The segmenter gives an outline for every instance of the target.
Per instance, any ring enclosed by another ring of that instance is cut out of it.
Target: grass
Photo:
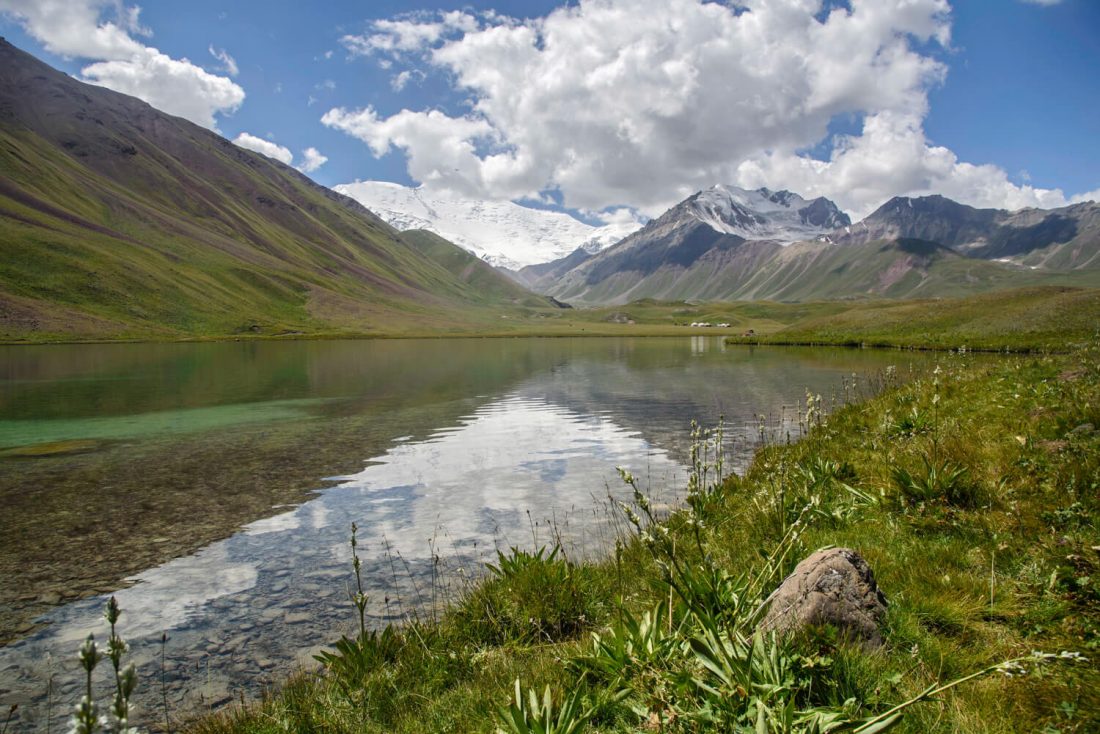
[[[1100,329],[1100,291],[1091,288],[1037,287],[990,293],[966,298],[902,301],[879,301],[860,303],[829,313],[810,314],[776,329],[746,337],[733,337],[732,343],[840,345],[945,349],[966,348],[999,351],[1058,351],[1093,339]]]
[[[22,106],[0,124],[0,243],[0,341],[13,343],[97,340],[163,340],[237,337],[241,335],[351,334],[480,331],[530,306],[551,309],[548,299],[528,293],[449,242],[412,235],[409,240],[348,199],[336,195],[285,166],[243,150],[181,119],[164,116],[110,91],[83,85],[7,46],[0,50],[10,71],[4,91],[30,81],[41,94],[21,95]]]
[[[945,355],[937,371],[904,381],[885,375],[886,392],[865,402],[808,416],[803,440],[764,446],[745,475],[716,478],[710,458],[700,454],[685,506],[662,521],[648,513],[644,495],[625,511],[624,533],[613,556],[599,563],[574,563],[554,548],[507,554],[447,612],[386,631],[361,633],[343,656],[357,656],[350,675],[331,663],[318,673],[303,673],[263,700],[200,719],[189,726],[193,732],[650,731],[825,731],[871,731],[891,723],[904,732],[1087,732],[1100,728],[1100,668],[1058,654],[1066,650],[1094,658],[1100,645],[1097,512],[1100,464],[1100,348],[1093,344],[1066,354],[970,361],[965,355]],[[801,557],[830,544],[857,549],[868,561],[889,600],[882,649],[869,653],[846,645],[833,629],[810,630],[791,640],[752,635],[757,604]]]

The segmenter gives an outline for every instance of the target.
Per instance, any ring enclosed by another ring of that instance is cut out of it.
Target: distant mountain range
[[[167,115],[134,98],[77,81],[0,39],[0,338],[174,336],[337,331],[469,330],[474,323],[498,324],[502,310],[554,304],[527,291],[456,246],[439,239],[403,235],[355,201],[319,185],[288,166],[242,148],[183,119]]]
[[[1006,211],[971,208],[938,196],[893,199],[855,225],[827,198],[807,200],[791,192],[718,186],[695,194],[635,231],[633,223],[594,228],[565,215],[515,205],[432,198],[424,190],[367,182],[340,188],[382,209],[401,232],[352,198],[318,185],[297,171],[133,98],[74,80],[0,39],[0,339],[169,338],[241,334],[466,332],[499,329],[506,319],[540,316],[565,304],[618,304],[643,298],[670,300],[803,300],[874,297],[935,297],[1035,284],[1100,285],[1100,204],[1085,203],[1053,210]],[[524,267],[503,273],[505,263]]]
[[[1026,209],[1016,212],[974,209],[939,196],[892,199],[856,225],[827,198],[808,201],[787,191],[746,190],[731,186],[717,186],[693,195],[616,244],[592,256],[577,251],[560,260],[520,270],[516,279],[538,291],[577,305],[619,304],[643,298],[671,300],[802,300],[862,297],[908,298],[967,294],[1000,288],[1044,283],[1100,285],[1100,204],[1084,203],[1053,210]]]
[[[353,198],[398,230],[422,229],[434,232],[472,252],[493,265],[513,270],[562,258],[578,247],[592,254],[620,240],[641,226],[635,222],[614,223],[598,227],[586,224],[563,212],[534,209],[506,201],[482,201],[441,194],[422,187],[414,188],[381,181],[366,181],[334,186],[334,190]]]

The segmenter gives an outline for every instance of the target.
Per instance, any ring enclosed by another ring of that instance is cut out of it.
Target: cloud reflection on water
[[[682,468],[663,451],[603,415],[586,415],[534,397],[512,393],[495,400],[421,441],[396,442],[382,455],[369,459],[361,472],[334,478],[338,485],[319,491],[315,498],[283,513],[249,523],[236,535],[132,577],[133,585],[115,593],[124,611],[122,629],[138,662],[152,666],[162,631],[172,635],[174,657],[230,658],[240,651],[220,649],[219,643],[249,621],[264,620],[250,636],[252,644],[282,651],[284,659],[293,659],[294,652],[337,636],[337,620],[347,615],[342,598],[350,557],[347,541],[351,521],[357,522],[368,593],[376,600],[404,592],[393,589],[386,565],[395,555],[415,575],[432,567],[434,553],[451,554],[467,569],[499,547],[547,542],[555,531],[578,553],[596,551],[612,541],[606,519],[592,509],[609,492],[625,495],[614,468],[622,466],[662,487],[677,486]],[[30,638],[0,650],[0,677],[33,695],[42,688],[35,662],[47,651],[67,656],[89,632],[102,638],[107,630],[101,616],[103,596],[66,605],[46,616],[50,626]],[[251,676],[227,674],[226,687],[251,689]],[[316,623],[304,626],[279,624],[289,614],[308,616]],[[75,670],[63,675],[75,681]]]

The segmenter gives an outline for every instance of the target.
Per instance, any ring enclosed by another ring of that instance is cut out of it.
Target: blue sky
[[[328,160],[308,174],[326,186],[361,179],[422,183],[472,197],[508,198],[581,212],[591,222],[605,209],[627,205],[652,216],[692,191],[717,181],[829,195],[858,216],[895,194],[941,193],[980,206],[1060,205],[1100,189],[1100,6],[1093,0],[988,0],[855,3],[753,0],[738,10],[687,0],[649,5],[650,0],[557,3],[551,2],[276,2],[195,0],[134,5],[88,0],[0,0],[0,30],[10,41],[61,69],[136,94],[161,107],[192,93],[185,85],[170,98],[154,74],[135,76],[125,65],[136,47],[155,48],[163,61],[191,62],[175,70],[221,79],[183,114],[233,139],[245,133],[285,148],[295,165],[305,165],[304,149],[313,148]],[[759,35],[780,51],[771,67],[752,46]],[[99,44],[85,40],[108,23],[123,37]],[[94,62],[123,64],[88,73]],[[678,6],[660,23],[661,4]]]

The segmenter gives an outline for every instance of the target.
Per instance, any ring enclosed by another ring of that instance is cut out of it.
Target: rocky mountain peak
[[[729,185],[717,185],[693,195],[667,214],[679,217],[692,217],[705,223],[717,232],[734,235],[751,240],[773,240],[784,243],[813,239],[831,230],[851,224],[849,217],[831,201],[822,196],[808,201],[799,195],[786,190],[774,191],[764,188],[749,190]]]

